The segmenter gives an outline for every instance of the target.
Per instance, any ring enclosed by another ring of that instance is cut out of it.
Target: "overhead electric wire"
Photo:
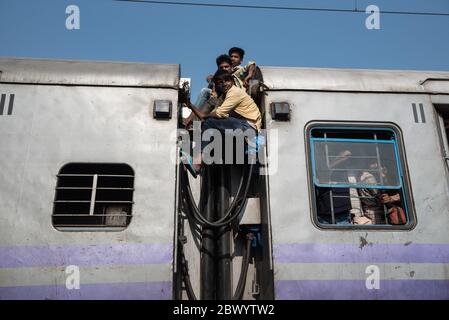
[[[118,2],[138,3],[147,4],[182,6],[207,7],[214,8],[224,8],[247,9],[270,10],[297,11],[305,11],[328,12],[355,13],[366,13],[366,11],[358,9],[357,5],[352,9],[324,8],[297,7],[281,6],[273,6],[251,5],[224,4],[214,3],[185,2],[173,1],[164,1],[142,0],[112,0]],[[449,12],[445,13],[433,12],[424,12],[402,11],[382,11],[382,10],[378,12],[382,14],[411,15],[436,16],[449,16]]]

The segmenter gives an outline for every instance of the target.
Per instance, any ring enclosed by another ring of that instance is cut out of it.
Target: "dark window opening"
[[[102,229],[123,230],[131,223],[134,186],[134,171],[128,164],[79,163],[72,163],[64,166],[57,176],[57,183],[52,220],[54,227],[60,230],[96,229]]]
[[[404,162],[400,147],[399,132],[390,128],[373,128],[342,126],[326,126],[318,125],[308,129],[308,143],[311,167],[310,172],[313,200],[314,219],[318,226],[326,228],[332,227],[393,228],[403,229],[411,227],[412,221],[410,194],[404,171]]]
[[[442,132],[443,130],[446,135],[446,140],[449,141],[449,104],[442,104],[438,105],[435,105],[436,109],[438,114],[441,118]]]
[[[439,131],[439,135],[442,153],[443,159],[445,163],[448,170],[449,170],[449,117],[449,104],[435,104],[434,106],[436,110],[437,118],[437,126]]]

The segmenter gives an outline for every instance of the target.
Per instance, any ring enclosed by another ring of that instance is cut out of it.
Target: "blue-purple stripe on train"
[[[148,282],[146,283],[139,283],[87,284],[82,284],[79,290],[68,290],[65,286],[43,285],[10,287],[0,287],[0,300],[42,300],[46,299],[51,300],[169,300],[172,296],[172,282]]]
[[[59,246],[26,246],[0,247],[0,268],[11,268],[48,267],[74,265],[83,266],[172,264],[173,246],[166,244],[121,244],[119,245]],[[449,244],[423,244],[407,243],[405,244],[372,244],[361,247],[354,244],[278,244],[273,246],[274,264],[317,263],[426,263],[445,264],[449,263]],[[292,280],[284,279],[275,281],[276,299],[449,299],[449,279],[382,280],[380,290],[366,290],[365,280]],[[171,299],[171,282],[148,282],[146,283],[84,284],[82,290],[68,290],[63,286],[38,285],[34,286],[0,287],[0,299]]]
[[[365,245],[347,244],[307,244],[293,243],[291,244],[277,244],[273,245],[273,253],[275,263],[449,263],[449,244],[418,244],[414,243],[396,244],[376,244],[374,243]]]
[[[390,263],[407,264],[418,264],[422,263],[439,264],[449,264],[449,244],[417,244],[413,243],[397,244],[370,244],[363,246],[352,244],[305,244],[294,243],[290,244],[278,244],[273,246],[274,261],[275,265],[289,264],[292,268],[295,264],[316,263],[330,264],[347,263],[386,264]],[[449,299],[449,279],[440,279],[380,280],[380,288],[376,290],[368,290],[366,286],[366,279],[360,280],[320,280],[316,279],[306,280],[289,279],[275,280],[275,289],[276,299],[296,300],[305,299],[309,300],[322,299],[442,299]],[[449,265],[444,268],[449,270]]]
[[[64,267],[71,265],[82,267],[122,266],[131,265],[137,266],[166,265],[167,269],[171,271],[173,259],[173,246],[169,244],[114,244],[112,245],[78,245],[14,246],[0,247],[0,269],[7,269],[28,270],[25,268],[41,268]],[[161,281],[147,282],[97,283],[81,284],[79,290],[69,290],[63,285],[31,285],[3,286],[0,278],[0,300],[12,300],[21,299],[40,300],[44,299],[59,300],[94,300],[98,299],[113,300],[122,299],[145,300],[167,300],[172,298],[172,282],[162,278]]]
[[[449,300],[449,280],[381,280],[379,289],[367,290],[365,280],[282,280],[280,281],[275,281],[275,287],[276,299],[283,300]]]
[[[81,266],[112,265],[133,265],[156,264],[168,264],[172,262],[173,256],[173,246],[170,244],[115,244],[111,245],[76,245],[60,246],[56,245],[38,246],[16,246],[0,247],[0,268],[41,267],[50,267],[74,265]]]

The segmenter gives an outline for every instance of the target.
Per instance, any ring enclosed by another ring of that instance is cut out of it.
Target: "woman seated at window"
[[[354,217],[353,220],[354,224],[386,224],[387,222],[386,217],[388,213],[387,210],[393,204],[400,204],[401,199],[400,194],[397,190],[384,190],[368,188],[362,188],[358,190],[363,211],[363,215],[360,217]],[[363,185],[377,185],[377,180],[373,173],[378,167],[378,163],[376,161],[370,165],[370,171],[364,171],[361,175],[360,180]],[[382,179],[387,180],[387,169],[383,166],[379,174],[382,175]]]

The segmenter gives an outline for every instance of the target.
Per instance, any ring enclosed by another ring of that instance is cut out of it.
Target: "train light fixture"
[[[158,120],[167,120],[171,119],[172,115],[172,102],[167,100],[157,100],[154,102],[153,111],[153,117]]]
[[[289,103],[285,102],[274,102],[270,104],[270,109],[271,115],[273,120],[284,121],[290,121],[291,117],[291,109]]]

